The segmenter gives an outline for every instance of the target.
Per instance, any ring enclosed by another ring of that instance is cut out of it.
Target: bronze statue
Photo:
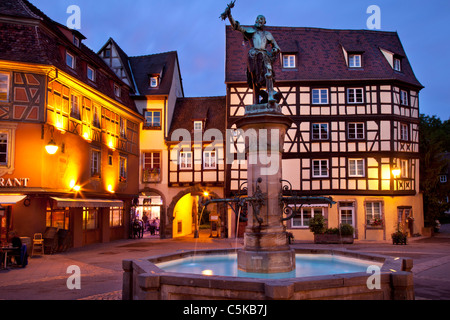
[[[274,89],[275,75],[273,65],[281,51],[279,47],[271,33],[263,29],[267,21],[263,15],[259,15],[256,19],[255,25],[251,27],[242,27],[239,22],[234,20],[231,14],[231,10],[234,6],[236,0],[233,0],[227,7],[225,11],[221,16],[222,20],[228,18],[233,29],[242,33],[244,37],[252,46],[248,53],[247,74],[247,80],[249,87],[254,91],[253,104],[268,103],[272,105],[280,101],[279,95]],[[268,91],[260,90],[264,87]],[[272,47],[268,50],[269,46]]]

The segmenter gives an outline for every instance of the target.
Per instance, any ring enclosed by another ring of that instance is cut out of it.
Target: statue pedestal
[[[244,248],[238,252],[238,268],[242,271],[256,273],[272,273],[289,272],[295,269],[295,252],[289,247],[286,229],[282,222],[282,205],[279,200],[282,189],[282,155],[286,131],[292,125],[292,120],[282,114],[278,104],[260,104],[246,107],[246,115],[236,122],[237,127],[243,130],[248,139],[246,143],[247,161],[248,197],[262,197],[261,203],[248,203],[248,224],[244,237]]]

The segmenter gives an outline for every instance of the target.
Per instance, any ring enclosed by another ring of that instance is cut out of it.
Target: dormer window
[[[73,69],[75,69],[75,57],[71,54],[68,52],[66,52],[66,65]]]
[[[151,76],[150,79],[150,87],[153,88],[157,88],[159,85],[159,80],[157,76]]]
[[[362,58],[361,54],[350,54],[349,57],[349,67],[352,68],[361,68],[362,66]]]
[[[202,131],[203,129],[203,122],[201,121],[194,121],[194,131]]]
[[[296,55],[292,54],[284,54],[283,57],[283,68],[295,68],[296,66]]]
[[[394,58],[393,67],[394,70],[397,71],[401,72],[402,71],[401,64],[401,59],[397,58]]]
[[[74,35],[73,36],[73,44],[78,47],[80,46],[80,39]]]
[[[92,67],[88,66],[87,67],[87,78],[92,81],[95,81],[95,71]]]
[[[115,84],[114,85],[114,93],[116,97],[121,97],[121,89],[120,89],[119,85]]]

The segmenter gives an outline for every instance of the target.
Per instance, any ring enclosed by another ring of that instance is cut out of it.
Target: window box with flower
[[[379,218],[375,218],[368,221],[367,226],[371,228],[383,228],[384,226],[384,220]]]
[[[127,182],[127,178],[123,176],[120,176],[119,178],[119,182],[123,183]]]
[[[160,180],[161,169],[159,168],[151,168],[147,169],[143,169],[143,174],[142,176],[143,182],[160,182],[161,178]]]

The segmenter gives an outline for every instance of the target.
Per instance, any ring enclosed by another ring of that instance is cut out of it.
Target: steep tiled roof
[[[0,23],[0,59],[4,60],[51,65],[73,76],[82,82],[88,82],[84,63],[79,63],[83,61],[89,63],[94,67],[105,71],[97,73],[98,79],[92,86],[104,94],[128,107],[133,111],[137,112],[135,105],[128,93],[129,89],[115,74],[98,55],[82,43],[79,47],[75,46],[65,33],[70,34],[75,33],[80,39],[84,39],[83,35],[76,30],[72,30],[52,20],[26,0],[0,0],[0,18],[5,16],[18,18],[17,23],[11,23],[9,19]],[[77,61],[75,71],[65,64],[65,49],[75,54]],[[127,93],[122,95],[120,99],[115,96],[113,86],[110,81],[121,84],[126,89]],[[23,23],[18,19],[30,19],[36,21],[36,24]],[[53,33],[48,33],[47,28]],[[46,28],[41,27],[44,24]]]
[[[283,52],[297,54],[298,58],[297,68],[289,70],[280,68],[282,63],[278,60],[275,64],[276,82],[289,81],[306,81],[397,80],[419,87],[423,87],[415,76],[407,58],[397,32],[388,32],[365,30],[338,30],[311,28],[273,27],[266,27],[267,31],[271,32]],[[246,73],[247,53],[250,47],[248,43],[243,46],[243,37],[240,32],[232,30],[231,26],[226,26],[226,83],[239,82],[246,82]],[[363,65],[361,69],[348,68],[345,59],[343,48],[348,52],[362,52]],[[402,72],[394,71],[380,49],[385,49],[402,58]]]
[[[205,120],[205,125],[204,130],[213,129],[219,129],[222,133],[223,137],[225,137],[225,123],[224,119],[226,118],[226,96],[221,96],[217,97],[207,97],[185,98],[178,98],[175,107],[175,109],[169,134],[169,140],[175,129],[185,129],[193,133],[193,122],[196,120]]]
[[[170,52],[143,56],[129,57],[131,67],[138,91],[141,96],[150,95],[168,95],[172,86],[173,75],[178,62],[177,52],[175,50]],[[160,75],[160,82],[158,88],[151,88],[149,84],[149,77],[155,75]]]

